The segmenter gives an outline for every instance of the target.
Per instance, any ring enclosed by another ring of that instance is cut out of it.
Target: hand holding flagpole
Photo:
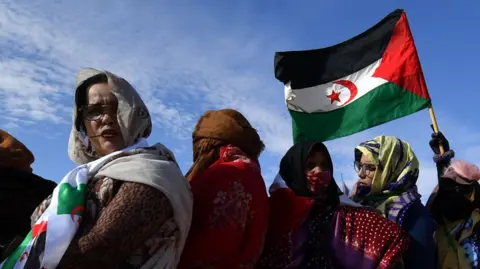
[[[435,133],[439,133],[438,123],[437,122],[435,114],[433,108],[431,103],[428,109],[432,123],[431,127]],[[445,152],[445,150],[442,144],[439,144],[439,148],[440,154],[444,154]]]

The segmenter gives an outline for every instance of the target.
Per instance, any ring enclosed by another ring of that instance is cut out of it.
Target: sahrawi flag
[[[286,103],[292,118],[294,141],[296,142],[306,139],[312,139],[324,141],[346,136],[416,112],[429,106],[430,99],[417,53],[405,12],[401,10],[396,10],[370,29],[351,39],[331,47],[313,50],[280,52],[275,53],[275,77],[285,84],[285,95]]]
[[[140,147],[148,147],[146,139],[142,139],[134,145],[110,154],[99,159],[77,167],[68,173],[54,190],[50,204],[47,209],[37,221],[30,232],[18,248],[4,261],[0,265],[0,269],[51,269],[56,268],[74,236],[79,226],[84,209],[85,203],[85,186],[88,181],[103,165],[114,157],[120,155],[124,152]]]

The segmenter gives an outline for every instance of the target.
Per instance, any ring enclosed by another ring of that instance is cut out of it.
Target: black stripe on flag
[[[275,52],[274,64],[275,77],[284,84],[291,82],[292,89],[300,89],[320,85],[344,77],[360,70],[371,64],[381,58],[390,40],[393,31],[404,10],[398,9],[388,15],[378,23],[366,31],[346,41],[329,47],[312,50],[295,51]]]

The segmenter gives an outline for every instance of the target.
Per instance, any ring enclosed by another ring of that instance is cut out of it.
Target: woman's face
[[[318,151],[313,151],[310,155],[307,161],[305,169],[305,173],[307,180],[307,184],[309,191],[317,195],[322,194],[328,186],[332,178],[332,173],[330,165],[329,158],[324,152]]]
[[[365,155],[363,153],[359,163],[355,163],[355,167],[359,177],[358,183],[362,186],[368,186],[372,184],[374,175],[375,175],[376,165]]]
[[[475,203],[476,189],[478,189],[478,183],[465,185],[458,183],[458,179],[454,179],[442,177],[439,181],[439,188],[431,206],[433,213],[437,219],[440,215],[448,219],[446,220],[453,221],[463,219],[471,215],[472,211],[477,207],[477,203]]]
[[[87,105],[81,108],[81,113],[87,136],[95,151],[100,156],[104,156],[121,149],[125,147],[125,143],[118,123],[117,116],[118,101],[114,94],[111,92],[111,85],[104,83],[93,84],[88,90],[87,95]]]
[[[443,177],[439,180],[439,193],[443,193],[449,195],[455,195],[458,197],[463,197],[467,200],[471,202],[475,199],[475,191],[478,187],[478,182],[471,183],[459,176],[455,178],[451,178]]]

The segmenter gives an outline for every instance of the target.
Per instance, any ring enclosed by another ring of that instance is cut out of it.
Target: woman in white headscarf
[[[4,265],[20,266],[26,268],[176,268],[190,227],[193,201],[188,182],[182,174],[171,151],[161,144],[149,146],[145,140],[151,133],[152,124],[148,110],[135,89],[125,80],[109,72],[88,68],[80,71],[77,77],[73,115],[73,125],[69,143],[69,156],[79,166],[66,175],[52,195],[37,208],[32,217],[32,231],[21,246],[11,255]]]

